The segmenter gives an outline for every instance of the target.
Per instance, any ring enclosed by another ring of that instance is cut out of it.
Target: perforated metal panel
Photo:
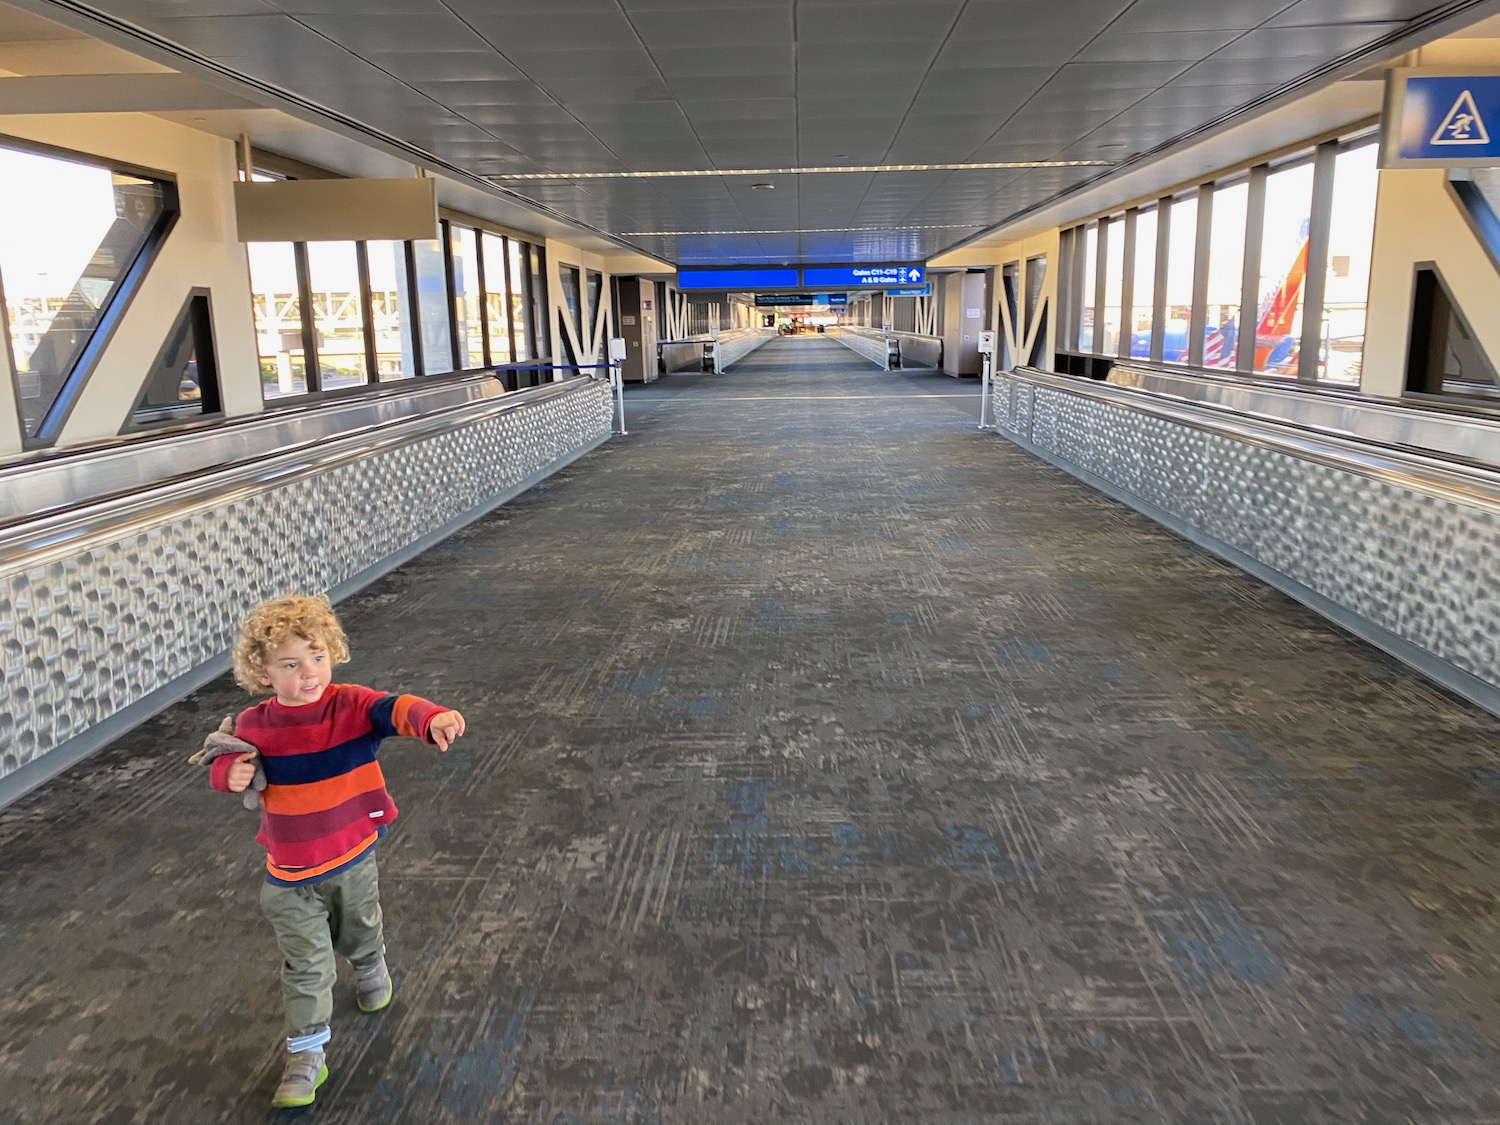
[[[1030,384],[1002,373],[997,379],[996,427],[1052,457],[1164,512],[1194,530],[1245,555],[1357,616],[1488,684],[1500,686],[1500,597],[1493,579],[1500,567],[1500,518],[1484,504],[1471,506],[1256,443],[1081,395]]]
[[[611,405],[607,384],[601,382],[406,444],[382,449],[314,476],[182,510],[128,534],[98,534],[71,554],[32,566],[23,561],[0,571],[0,647],[5,675],[0,694],[0,779],[228,650],[242,612],[258,600],[286,592],[331,590],[447,525],[482,510],[526,482],[553,470],[610,433]]]

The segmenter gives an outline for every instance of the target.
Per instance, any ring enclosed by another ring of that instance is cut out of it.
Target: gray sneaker
[[[308,1051],[289,1053],[283,1074],[272,1100],[273,1108],[289,1108],[307,1106],[314,1101],[317,1089],[329,1077],[324,1052],[321,1048]]]
[[[364,1012],[373,1012],[381,1010],[389,1004],[393,995],[392,979],[385,961],[382,956],[374,966],[355,973],[354,984],[358,1008]]]

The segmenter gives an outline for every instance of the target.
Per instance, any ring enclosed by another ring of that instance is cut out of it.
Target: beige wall
[[[1402,394],[1412,311],[1414,269],[1418,263],[1434,263],[1490,361],[1500,368],[1500,318],[1494,314],[1500,307],[1500,273],[1474,232],[1447,183],[1447,172],[1441,169],[1383,171],[1380,175],[1361,388],[1364,394],[1394,397]]]
[[[1057,290],[1059,270],[1059,230],[1051,229],[1000,245],[963,249],[934,260],[930,265],[937,267],[994,267],[994,276],[989,323],[997,333],[997,341],[1004,334],[1009,339],[1011,354],[1021,361],[1028,355],[1040,325],[1042,309],[1047,313],[1043,360],[1046,366],[1052,367],[1057,329]],[[1046,270],[1035,317],[1028,323],[1013,324],[1003,298],[1003,266],[1017,262],[1022,268],[1022,290],[1017,300],[1019,319],[1025,320],[1025,262],[1035,257],[1046,257]]]
[[[170,174],[176,178],[181,206],[180,217],[67,418],[58,445],[63,447],[117,435],[134,406],[147,372],[193,288],[209,290],[225,413],[234,415],[258,412],[262,407],[246,253],[234,234],[231,193],[237,170],[231,142],[142,114],[92,114],[37,117],[0,117],[0,133]],[[0,451],[14,451],[16,441],[14,389],[7,385],[0,399]]]
[[[588,253],[568,243],[548,238],[545,245],[547,261],[547,310],[551,319],[550,332],[555,340],[559,321],[566,325],[565,331],[580,365],[592,363],[603,345],[607,345],[606,335],[611,298],[610,274],[607,260],[599,255]],[[560,268],[563,264],[578,267],[580,276],[580,300],[583,304],[583,316],[587,310],[587,273],[591,270],[602,274],[602,287],[599,305],[592,324],[584,322],[584,338],[580,339],[574,328],[572,316],[567,307],[560,281]],[[553,359],[560,363],[564,356],[561,346],[554,344]],[[555,377],[564,373],[554,372]]]

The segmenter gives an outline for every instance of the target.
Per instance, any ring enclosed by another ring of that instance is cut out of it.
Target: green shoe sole
[[[314,1102],[316,1095],[316,1090],[325,1082],[329,1075],[328,1067],[324,1064],[313,1084],[313,1092],[302,1098],[273,1098],[271,1105],[275,1108],[295,1108],[307,1106]]]
[[[357,1005],[362,1012],[369,1013],[380,1011],[389,1005],[393,997],[393,986],[390,986],[377,1002],[367,1005],[363,999],[357,999]]]

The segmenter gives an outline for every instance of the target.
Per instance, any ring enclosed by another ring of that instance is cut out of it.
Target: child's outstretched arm
[[[455,710],[447,710],[433,717],[428,726],[428,735],[441,752],[446,751],[453,741],[463,734],[465,729],[465,722],[461,714]]]

